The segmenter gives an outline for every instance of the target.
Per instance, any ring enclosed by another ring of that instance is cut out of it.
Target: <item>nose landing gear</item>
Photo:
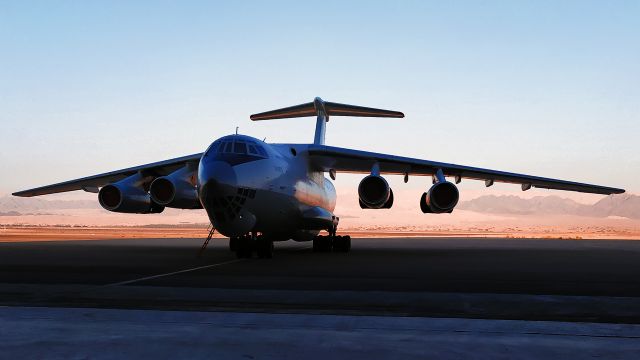
[[[230,250],[236,253],[237,258],[251,258],[254,251],[259,258],[272,258],[274,246],[272,241],[267,236],[252,234],[246,234],[242,236],[230,238],[229,245]]]

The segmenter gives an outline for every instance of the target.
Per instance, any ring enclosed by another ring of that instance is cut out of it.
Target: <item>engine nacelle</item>
[[[386,180],[382,177],[378,175],[369,175],[361,181],[358,187],[359,202],[362,209],[378,209],[385,208],[387,209],[392,207],[394,198],[393,196],[393,192]]]
[[[154,202],[144,188],[144,183],[148,180],[139,174],[136,174],[117,182],[107,185],[101,188],[98,194],[99,203],[105,209],[112,212],[149,214],[150,213],[161,213],[165,207]]]
[[[184,167],[166,176],[156,178],[151,184],[149,192],[153,201],[163,206],[174,208],[187,209],[198,209],[202,208],[194,182],[194,170]]]
[[[420,207],[423,213],[451,213],[458,202],[459,198],[459,193],[457,188],[453,183],[446,181],[442,182],[438,182],[431,187],[428,192],[424,192],[420,200]]]

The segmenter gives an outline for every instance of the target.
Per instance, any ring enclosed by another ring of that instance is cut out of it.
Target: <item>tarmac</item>
[[[474,358],[472,349],[483,343],[490,358],[519,354],[535,354],[530,346],[538,344],[545,358],[561,357],[575,351],[585,357],[615,355],[620,358],[633,358],[640,345],[640,241],[623,240],[491,239],[486,238],[354,238],[351,253],[313,253],[309,243],[277,243],[273,259],[238,259],[228,249],[227,240],[215,239],[201,257],[197,255],[203,239],[136,239],[0,243],[0,306],[0,336],[6,340],[0,347],[6,354],[39,356],[38,345],[26,354],[20,352],[30,335],[59,345],[59,350],[50,357],[110,357],[109,353],[71,352],[52,331],[59,329],[86,334],[81,340],[93,350],[110,343],[99,335],[121,325],[124,333],[150,325],[157,329],[148,334],[128,337],[129,341],[160,339],[175,331],[191,333],[194,349],[204,349],[205,343],[215,347],[225,359],[268,354],[267,358],[283,358],[283,352],[267,351],[266,344],[279,344],[283,336],[295,332],[302,344],[319,337],[324,340],[310,358],[321,358],[324,351],[344,349],[344,358],[350,351],[365,335],[376,341],[369,350],[384,358],[447,352],[455,358]],[[231,333],[244,334],[234,344],[252,344],[248,349],[222,341]],[[133,350],[135,346],[120,338],[113,341],[117,348]],[[385,344],[404,344],[403,351],[390,353]],[[312,349],[295,345],[294,355]],[[470,350],[454,347],[456,338]],[[170,316],[169,323],[156,324],[163,316]],[[258,328],[273,332],[256,336]],[[215,318],[204,325],[196,319]],[[205,327],[211,336],[197,335]],[[196,353],[192,357],[206,357],[207,352]],[[302,324],[310,324],[308,329],[296,330]],[[442,321],[449,325],[442,333]],[[494,334],[492,329],[497,325],[501,330]],[[595,339],[583,347],[586,338]],[[368,321],[379,325],[368,328]],[[150,346],[139,351],[156,349]]]

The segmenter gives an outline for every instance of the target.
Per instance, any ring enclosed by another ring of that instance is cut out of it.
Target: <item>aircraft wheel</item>
[[[252,256],[254,246],[253,241],[250,236],[244,236],[238,237],[235,245],[236,253],[237,258],[251,258]]]
[[[350,236],[346,235],[348,236],[338,236],[334,237],[333,244],[333,251],[336,252],[349,252],[351,248],[351,240]]]
[[[322,236],[320,235],[318,235],[314,237],[313,242],[313,252],[322,252]]]
[[[327,251],[329,251],[338,252],[340,248],[340,236],[339,236],[336,235],[329,238],[330,240],[329,246]]]
[[[269,259],[273,257],[273,252],[274,246],[273,241],[263,236],[259,236],[257,239],[256,244],[256,248],[257,246],[256,252],[259,258],[267,258]]]
[[[237,251],[239,247],[239,242],[240,242],[238,237],[232,237],[230,238],[229,239],[229,250],[233,252]]]
[[[330,236],[325,236],[317,235],[313,240],[313,251],[316,252],[329,252],[331,251],[332,243],[332,237]]]
[[[351,237],[348,235],[347,235],[345,236],[344,237],[343,252],[350,252],[351,248]]]
[[[335,236],[334,238],[333,236],[332,247],[333,252],[342,252],[343,245],[344,241],[343,242],[344,238],[343,236]]]

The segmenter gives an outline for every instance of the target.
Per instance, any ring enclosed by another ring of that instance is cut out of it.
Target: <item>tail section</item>
[[[253,121],[300,117],[317,116],[316,129],[314,139],[314,144],[324,144],[326,124],[331,116],[379,117],[403,118],[404,114],[401,112],[338,103],[326,102],[317,96],[313,102],[298,105],[279,109],[251,115],[250,117]]]

